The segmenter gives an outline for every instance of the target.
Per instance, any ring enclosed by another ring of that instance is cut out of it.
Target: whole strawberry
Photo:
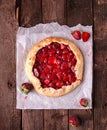
[[[87,107],[88,105],[88,100],[85,98],[81,98],[80,101],[80,105],[84,107]]]
[[[78,30],[76,30],[71,33],[73,37],[77,40],[80,40],[81,38],[81,32]]]
[[[27,83],[23,83],[20,87],[20,89],[24,94],[28,94],[33,88],[32,84],[25,82]]]
[[[90,33],[86,32],[82,32],[82,38],[83,42],[87,42],[90,36]]]
[[[74,127],[78,127],[80,125],[80,121],[78,117],[74,116],[71,116],[69,119],[69,123]]]

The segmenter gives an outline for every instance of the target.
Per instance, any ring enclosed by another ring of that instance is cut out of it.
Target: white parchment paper
[[[55,22],[51,23],[43,24],[39,24],[33,27],[29,28],[19,27],[17,34],[16,43],[16,48],[17,52],[16,56],[16,81],[17,97],[17,101],[16,108],[21,109],[85,109],[84,108],[85,107],[80,106],[79,101],[82,98],[87,98],[89,101],[89,107],[85,108],[86,109],[91,108],[92,108],[92,68],[93,64],[92,60],[93,52],[92,33],[92,26],[83,26],[79,24],[78,25],[73,27],[69,27],[65,25],[62,26]],[[25,73],[24,66],[25,68],[25,63],[27,54],[30,48],[37,42],[49,36],[54,36],[66,38],[73,41],[83,53],[85,65],[84,70],[83,81],[80,86],[78,86],[75,90],[70,93],[60,97],[56,98],[51,97],[43,96],[37,93],[36,91],[32,90],[27,96],[23,94],[20,90],[20,85],[25,82],[27,82],[29,81]],[[83,40],[76,40],[71,36],[71,32],[74,30],[88,31],[91,35],[88,41],[86,42],[81,41]]]

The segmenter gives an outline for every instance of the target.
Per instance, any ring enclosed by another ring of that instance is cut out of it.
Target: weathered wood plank
[[[42,7],[43,21],[44,23],[53,22],[59,22],[61,24],[65,24],[66,22],[66,0],[44,0],[42,1],[42,5],[43,9]]]
[[[95,42],[94,47],[95,52],[94,50],[95,58],[94,56],[95,64],[95,68],[98,69],[107,69],[107,42],[106,44],[107,38],[107,10],[106,6],[107,8],[107,2],[105,1],[101,1],[103,0],[96,1],[94,0],[93,5],[94,3],[94,44]]]
[[[15,55],[15,42],[17,25],[15,24],[17,23],[15,19],[15,1],[11,0],[10,1],[2,0],[4,1],[0,1],[0,130],[16,130],[14,129],[20,130],[21,128],[21,112],[20,110],[16,110],[16,90],[15,71],[16,70],[15,67],[16,62]]]
[[[43,0],[42,3],[42,7],[43,21],[44,23],[51,22],[55,21],[60,23],[61,24],[66,24],[66,0],[53,0],[55,1],[51,0]],[[44,130],[68,130],[68,110],[44,110]]]
[[[25,0],[21,1],[21,10],[20,15],[21,13],[20,22],[20,26],[30,27],[31,26],[36,25],[36,24],[41,22],[42,15],[41,10],[41,0],[34,0],[30,1],[28,0]],[[22,113],[22,126],[23,130],[43,130],[43,111],[41,110],[23,110]]]
[[[107,5],[107,1],[105,0],[97,0],[99,1],[94,0],[93,2],[94,6],[94,51],[95,65],[95,69],[96,69],[94,73],[94,130],[107,130],[107,43],[106,45],[107,37]]]
[[[20,26],[31,27],[29,26],[34,26],[36,24],[40,23],[42,20],[42,15],[41,4],[41,0],[22,0],[21,3],[21,10],[20,8],[21,11],[20,16],[21,14],[20,21]]]
[[[68,130],[68,111],[66,110],[45,110],[44,113],[44,130]]]
[[[43,119],[44,121],[43,115],[43,111],[41,110],[23,110],[22,115],[22,129],[25,130],[43,130]]]
[[[72,26],[76,25],[80,23],[81,24],[85,25],[89,24],[87,25],[92,25],[92,2],[89,0],[67,0],[67,18],[68,16],[67,20],[67,24],[71,26]]]
[[[94,44],[95,42],[94,47],[94,69],[100,70],[99,69],[101,70],[103,67],[103,69],[107,69],[107,42],[106,44],[107,38],[100,40],[94,38]],[[95,31],[94,31],[95,33],[97,32]]]
[[[67,23],[69,26],[73,26],[79,24],[79,23],[85,25],[92,25],[93,21],[92,23],[92,2],[89,0],[85,1],[87,0],[76,0],[76,1],[74,0],[70,1],[72,0],[67,0]],[[74,130],[72,129],[79,130],[93,130],[93,115],[90,115],[88,111],[87,113],[86,110],[69,110],[69,116],[74,115],[79,116],[81,118],[82,122],[81,126],[77,128],[70,127],[72,126],[70,124],[69,126],[69,130]]]
[[[94,81],[95,81],[94,84],[94,130],[107,130],[107,70],[95,70],[94,75],[95,73],[94,78],[95,76]]]

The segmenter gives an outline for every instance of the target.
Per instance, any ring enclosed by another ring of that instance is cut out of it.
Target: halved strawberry
[[[57,88],[61,88],[61,87],[63,84],[63,82],[59,80],[56,84]]]
[[[46,75],[45,73],[42,73],[40,76],[41,79],[45,79]]]
[[[77,40],[80,40],[81,38],[81,32],[78,30],[76,30],[71,33],[73,37]]]
[[[73,72],[72,74],[74,75],[70,75],[69,73],[68,77],[69,75],[69,82],[72,83],[76,81],[76,78]]]
[[[38,68],[34,68],[34,75],[37,77],[39,77],[39,73],[37,69]]]
[[[55,64],[56,62],[56,57],[52,56],[50,57],[49,58],[49,62],[48,60],[49,64]]]
[[[69,76],[68,75],[64,75],[63,78],[64,83],[65,82],[69,80]]]
[[[50,83],[49,79],[45,79],[44,82],[46,85],[49,85],[49,81]]]
[[[65,49],[66,47],[66,45],[62,44],[60,45],[61,49]]]
[[[57,78],[60,79],[62,78],[62,73],[60,72],[56,74]]]
[[[88,32],[82,32],[82,38],[83,42],[87,42],[90,36],[90,33]]]

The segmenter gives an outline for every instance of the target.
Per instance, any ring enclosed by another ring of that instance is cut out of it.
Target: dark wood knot
[[[11,90],[13,87],[13,85],[11,81],[8,81],[7,84],[9,89]]]

